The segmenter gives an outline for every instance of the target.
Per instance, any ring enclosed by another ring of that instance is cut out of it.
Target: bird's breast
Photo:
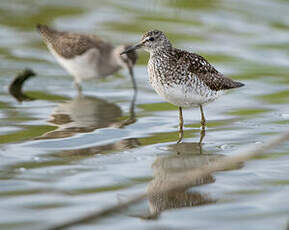
[[[149,81],[154,90],[167,101],[175,105],[185,107],[190,107],[202,104],[207,103],[214,100],[219,96],[218,92],[210,90],[196,75],[185,73],[180,69],[175,69],[171,66],[167,66],[168,63],[159,63],[159,59],[158,61],[153,59],[149,61],[148,66]]]

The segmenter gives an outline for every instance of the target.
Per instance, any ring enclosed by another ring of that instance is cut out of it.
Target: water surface
[[[189,1],[185,0],[147,1],[92,1],[13,0],[0,2],[0,120],[0,214],[0,230],[37,229],[50,226],[129,199],[133,193],[148,191],[156,191],[186,176],[188,171],[209,164],[219,158],[233,155],[234,151],[251,144],[257,145],[288,129],[289,117],[289,2],[278,0],[250,0]],[[36,23],[45,23],[61,29],[94,33],[116,44],[137,42],[145,31],[155,28],[164,30],[175,46],[199,53],[204,56],[221,71],[227,75],[246,84],[243,88],[231,91],[217,101],[205,107],[208,126],[202,145],[198,144],[200,137],[200,115],[197,109],[184,110],[185,128],[185,143],[176,146],[178,120],[177,108],[164,102],[149,86],[146,68],[148,55],[141,52],[135,71],[139,89],[135,107],[136,118],[132,119],[130,112],[133,93],[128,73],[123,71],[100,82],[85,82],[83,86],[85,96],[78,97],[69,75],[60,67],[49,53],[34,28]],[[73,229],[162,229],[285,229],[289,216],[289,167],[288,143],[269,152],[267,156],[248,162],[236,169],[217,173],[199,181],[192,188],[154,197],[124,212],[84,226],[78,226]],[[36,100],[20,103],[8,94],[8,85],[16,74],[26,68],[32,68],[38,75],[26,83],[24,91]]]

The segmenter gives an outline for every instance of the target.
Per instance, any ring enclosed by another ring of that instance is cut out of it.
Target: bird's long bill
[[[134,51],[134,50],[142,48],[143,45],[141,41],[140,43],[138,43],[130,47],[124,51],[119,54],[121,55]]]

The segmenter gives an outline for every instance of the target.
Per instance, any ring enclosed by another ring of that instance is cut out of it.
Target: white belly
[[[189,88],[185,85],[180,85],[174,84],[169,86],[167,85],[162,85],[158,80],[157,82],[155,79],[151,81],[151,84],[155,91],[167,101],[172,104],[183,107],[192,107],[200,105],[211,102],[217,99],[222,93],[221,91],[214,91],[208,90],[204,85],[202,89],[196,89],[189,87]]]
[[[95,49],[91,49],[80,56],[76,56],[76,57],[70,59],[66,59],[57,54],[55,51],[50,48],[50,51],[64,69],[74,77],[77,82],[82,82],[80,81],[95,78],[99,78],[99,76],[97,68],[97,63],[99,52]]]

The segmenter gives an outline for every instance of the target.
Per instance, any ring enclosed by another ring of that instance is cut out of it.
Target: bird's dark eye
[[[150,36],[149,41],[154,41],[154,39],[155,38],[151,37]]]

